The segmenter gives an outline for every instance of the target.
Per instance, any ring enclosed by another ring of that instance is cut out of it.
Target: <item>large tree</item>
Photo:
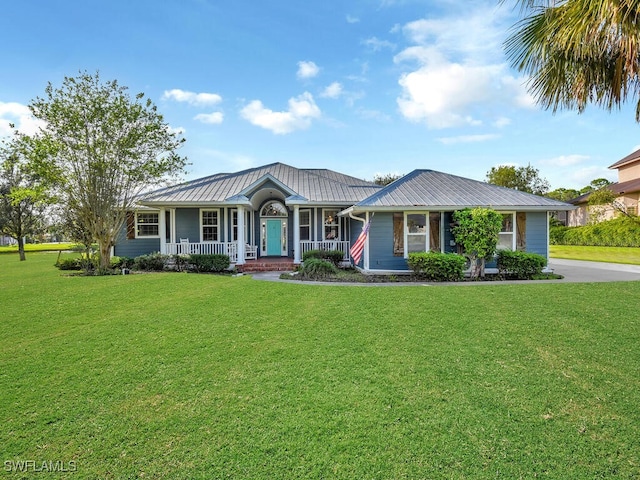
[[[24,237],[39,234],[44,230],[45,222],[45,211],[49,199],[45,182],[31,167],[29,159],[25,157],[24,152],[17,137],[0,145],[0,233],[14,238],[18,244],[19,259],[22,261],[26,260],[24,245]]]
[[[523,167],[519,167],[503,165],[496,167],[492,167],[486,175],[487,181],[492,184],[510,188],[525,192],[532,193],[538,195],[544,195],[549,189],[549,184],[547,180],[539,176],[539,171],[530,165]]]
[[[589,103],[611,110],[619,107],[629,97],[637,99],[635,120],[640,122],[640,54],[640,2],[633,0],[517,0],[526,16],[515,26],[514,33],[505,41],[506,52],[514,67],[530,76],[529,90],[543,107],[556,111],[561,108],[575,109],[581,113]]]
[[[55,88],[50,82],[46,88],[44,98],[37,97],[29,106],[33,116],[46,124],[32,142],[35,152],[42,154],[41,167],[53,177],[59,186],[62,204],[76,223],[88,231],[99,246],[101,268],[109,268],[111,248],[126,219],[126,212],[134,208],[136,197],[146,188],[183,172],[187,160],[176,153],[184,139],[170,129],[155,105],[141,93],[131,97],[126,87],[120,86],[116,80],[102,82],[98,73],[92,74],[84,72],[75,77],[65,77],[61,87]]]

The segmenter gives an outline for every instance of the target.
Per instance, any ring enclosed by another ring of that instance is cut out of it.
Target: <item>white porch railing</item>
[[[179,243],[166,243],[165,254],[175,255],[180,254],[219,254],[228,255],[231,263],[237,263],[237,242],[181,242]],[[245,259],[256,259],[257,246],[245,245]]]
[[[349,261],[349,257],[350,241],[341,241],[328,240],[324,241],[300,241],[301,251],[301,256],[303,256],[306,251],[313,250],[339,250],[344,252],[343,261]]]

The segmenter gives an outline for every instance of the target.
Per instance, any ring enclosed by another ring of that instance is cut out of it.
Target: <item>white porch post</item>
[[[369,258],[369,235],[366,236],[363,254],[364,257],[363,262],[363,269],[367,271],[370,269]],[[367,223],[369,221],[369,212],[366,212],[366,213],[365,219]],[[363,227],[363,229],[366,224],[364,222]],[[405,244],[406,246],[406,241]]]
[[[170,243],[176,243],[176,209],[171,207],[170,212]]]
[[[244,226],[245,220],[245,211],[244,206],[238,204],[237,211],[237,257],[236,264],[245,264],[245,230]]]
[[[294,205],[293,229],[294,253],[294,263],[297,264],[301,263],[300,234],[300,222],[299,205]]]
[[[160,208],[159,217],[159,226],[158,224],[159,229],[160,245],[160,253],[164,254],[167,250],[166,243],[166,212],[165,208]]]

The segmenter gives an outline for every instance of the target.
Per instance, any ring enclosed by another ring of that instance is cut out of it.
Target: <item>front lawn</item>
[[[555,258],[603,262],[640,265],[640,248],[630,247],[612,247],[590,246],[554,245],[550,245],[550,257]]]
[[[70,250],[76,247],[77,244],[73,243],[65,242],[61,242],[59,243],[47,243],[33,244],[29,243],[24,245],[25,252],[30,253],[28,252],[59,251],[63,251]],[[1,246],[0,247],[0,254],[12,253],[17,254],[18,252],[18,244]]]
[[[0,300],[3,338],[0,359],[0,454],[7,478],[31,478],[236,478],[259,479],[296,478],[637,478],[640,471],[640,321],[637,314],[640,283],[555,284],[401,287],[328,286],[264,282],[242,277],[169,273],[98,277],[67,276],[52,267],[57,254],[30,254],[26,263],[0,255]],[[51,462],[77,471],[57,472],[18,472],[18,461]]]

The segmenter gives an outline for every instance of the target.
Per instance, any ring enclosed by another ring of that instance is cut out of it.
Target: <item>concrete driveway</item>
[[[603,282],[626,281],[635,281],[640,280],[640,266],[598,262],[557,259],[551,258],[548,266],[556,273],[564,276],[563,282]]]

